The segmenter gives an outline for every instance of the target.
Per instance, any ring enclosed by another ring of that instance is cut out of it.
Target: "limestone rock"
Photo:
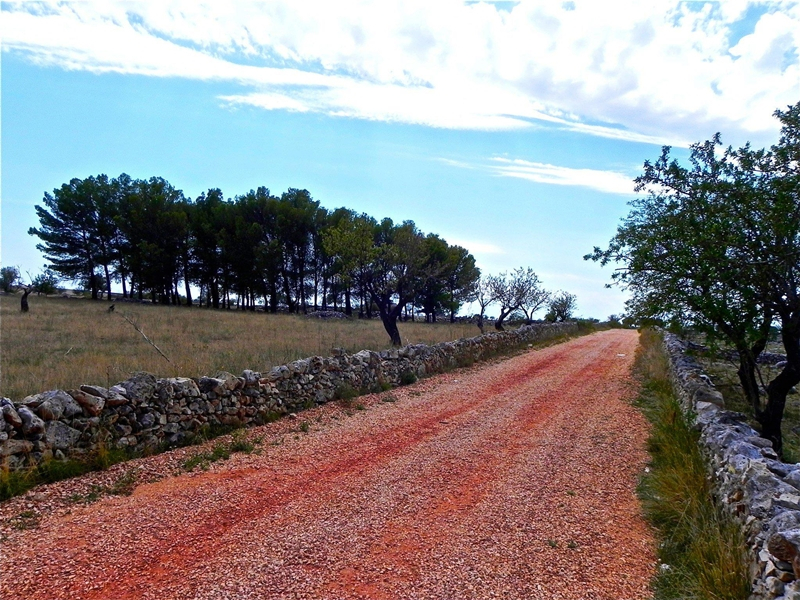
[[[224,395],[228,389],[224,380],[219,378],[209,377],[201,377],[197,383],[199,388],[202,393],[206,393],[212,392],[218,395]]]
[[[81,432],[68,426],[64,423],[59,421],[50,421],[45,426],[45,438],[52,448],[63,451],[69,450],[78,440],[81,436]]]
[[[105,401],[103,398],[89,394],[80,390],[69,390],[68,392],[90,415],[95,416],[99,415],[102,411],[105,405]]]
[[[215,378],[224,381],[225,386],[228,391],[234,391],[241,388],[243,384],[242,379],[226,371],[220,371],[216,373]]]
[[[131,378],[119,384],[125,391],[125,396],[132,400],[145,401],[149,400],[154,394],[156,390],[157,381],[155,376],[146,372],[139,372],[134,374]]]
[[[22,429],[23,422],[16,409],[9,399],[3,398],[0,401],[0,410],[5,421],[17,429]]]
[[[143,429],[147,429],[151,428],[155,426],[157,421],[156,416],[152,413],[148,412],[143,414],[138,420],[139,423]]]
[[[49,400],[42,403],[35,409],[37,415],[45,421],[51,421],[58,420],[63,414],[65,406],[56,400]]]
[[[26,406],[21,406],[16,410],[22,421],[22,432],[27,436],[31,436],[44,433],[44,421],[32,412],[32,410]]]
[[[244,387],[257,387],[261,378],[261,374],[257,372],[250,370],[244,370],[242,376],[244,380]]]
[[[80,390],[90,395],[103,398],[106,406],[112,407],[124,405],[128,402],[128,398],[123,395],[116,389],[107,389],[101,386],[87,385],[80,386]]]
[[[705,386],[700,386],[695,391],[692,399],[695,403],[702,402],[707,402],[715,405],[724,408],[724,399],[722,394],[718,391]]]
[[[0,444],[0,456],[6,457],[18,454],[29,454],[33,449],[33,443],[27,440],[9,439]]]

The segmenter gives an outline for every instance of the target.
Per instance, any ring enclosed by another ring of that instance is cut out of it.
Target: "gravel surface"
[[[629,376],[638,334],[614,329],[492,363],[429,378],[411,386],[354,400],[349,408],[333,403],[251,431],[251,439],[260,440],[255,453],[237,453],[202,470],[181,473],[182,462],[203,448],[186,448],[116,466],[108,471],[42,487],[0,505],[0,598],[75,599],[291,598],[442,599],[460,598],[640,600],[651,596],[647,585],[655,569],[654,542],[634,494],[637,477],[646,464],[646,421],[629,403],[635,389]],[[109,495],[116,481],[135,476],[138,484],[130,497]]]

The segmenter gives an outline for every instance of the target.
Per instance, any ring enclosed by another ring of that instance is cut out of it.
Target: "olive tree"
[[[565,291],[559,291],[549,299],[548,305],[549,311],[546,320],[557,322],[561,322],[566,321],[572,317],[577,307],[577,298],[575,295]]]
[[[523,310],[530,321],[534,312],[546,303],[548,295],[541,287],[541,283],[533,269],[520,267],[509,273],[503,273],[487,278],[491,296],[500,304],[500,313],[495,322],[495,328],[500,331],[504,330],[503,322],[510,314],[517,310]]]

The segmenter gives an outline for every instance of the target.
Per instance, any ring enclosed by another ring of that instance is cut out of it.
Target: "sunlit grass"
[[[0,296],[0,395],[16,399],[45,390],[74,388],[82,384],[113,385],[137,371],[149,371],[161,377],[211,375],[221,370],[238,374],[245,369],[260,371],[300,358],[316,355],[329,356],[332,348],[341,347],[352,353],[362,349],[380,350],[390,347],[389,338],[379,320],[321,320],[301,316],[122,303],[118,301],[114,312],[108,313],[108,302],[30,296],[30,313],[21,313],[17,296]],[[404,343],[434,343],[478,335],[477,326],[470,324],[404,322],[398,325]],[[124,319],[123,314],[135,322],[169,359],[169,363]]]

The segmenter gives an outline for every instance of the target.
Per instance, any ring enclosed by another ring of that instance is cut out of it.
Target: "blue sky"
[[[608,241],[633,196],[631,178],[668,143],[683,157],[686,145],[722,131],[726,143],[767,145],[775,141],[777,128],[771,112],[800,100],[800,9],[797,3],[661,3],[656,10],[633,2],[503,3],[231,3],[225,6],[180,1],[152,3],[2,3],[2,263],[36,274],[44,263],[26,229],[37,224],[33,208],[46,192],[75,177],[126,172],[134,177],[163,176],[190,197],[217,186],[230,198],[263,184],[278,194],[290,187],[305,188],[327,208],[346,206],[380,218],[413,219],[421,229],[468,247],[487,274],[531,265],[548,288],[576,293],[580,314],[600,318],[623,310],[624,293],[603,288],[611,272],[581,259],[584,254]]]

